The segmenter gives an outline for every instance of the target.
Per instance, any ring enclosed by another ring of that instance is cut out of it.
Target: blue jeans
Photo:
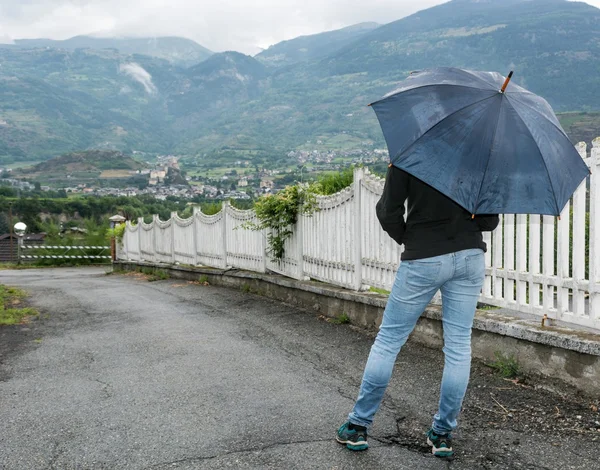
[[[438,411],[434,418],[432,427],[436,434],[445,434],[455,429],[470,376],[471,352],[471,331],[475,312],[485,275],[484,252],[479,249],[472,249],[430,258],[401,262],[384,314],[380,330],[371,349],[363,377],[358,399],[349,417],[350,423],[370,427],[391,378],[393,368],[398,354],[416,325],[418,319],[437,291],[441,290],[442,302],[445,363]]]

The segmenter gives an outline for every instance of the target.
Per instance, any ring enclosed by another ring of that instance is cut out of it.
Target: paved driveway
[[[31,293],[31,303],[42,312],[39,319],[26,326],[0,328],[0,469],[175,469],[266,468],[364,469],[599,468],[594,440],[600,437],[600,432],[567,432],[552,425],[557,420],[543,417],[558,405],[577,422],[595,420],[586,399],[566,400],[552,393],[521,387],[498,379],[485,368],[476,367],[457,446],[461,450],[453,463],[432,458],[423,445],[423,434],[435,409],[442,362],[441,353],[409,344],[400,357],[393,381],[373,431],[370,451],[352,454],[332,438],[353,404],[372,338],[351,326],[330,324],[314,314],[238,291],[168,279],[154,283],[131,275],[105,275],[105,268],[0,271],[0,283],[18,285]],[[519,407],[510,418],[490,399],[490,394],[510,408],[509,394],[519,404],[531,404],[542,418]]]

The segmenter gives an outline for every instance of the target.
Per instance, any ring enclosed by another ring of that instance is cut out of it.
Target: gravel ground
[[[557,382],[534,380],[506,381],[483,364],[474,364],[471,383],[455,441],[456,457],[450,462],[431,457],[423,436],[435,411],[443,363],[443,353],[409,342],[399,357],[394,375],[370,437],[371,448],[365,453],[353,453],[333,441],[334,433],[352,407],[374,334],[348,325],[336,325],[316,314],[235,290],[168,279],[150,283],[141,275],[106,275],[103,268],[0,271],[0,283],[19,286],[30,293],[29,303],[40,311],[39,317],[24,325],[0,328],[0,469],[218,469],[222,468],[425,469],[599,469],[600,419],[598,397],[586,397]]]

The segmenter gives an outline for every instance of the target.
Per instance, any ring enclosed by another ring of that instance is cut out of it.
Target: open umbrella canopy
[[[386,140],[392,164],[404,170],[438,190],[473,214],[520,213],[558,215],[574,192],[589,173],[587,166],[568,138],[546,100],[507,80],[500,73],[471,71],[453,68],[438,68],[411,74],[398,89],[371,105],[376,113]]]

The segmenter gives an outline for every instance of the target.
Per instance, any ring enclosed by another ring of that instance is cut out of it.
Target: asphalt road
[[[328,323],[316,314],[234,290],[169,279],[151,283],[140,277],[105,274],[105,268],[0,271],[0,283],[19,286],[31,293],[30,301],[42,314],[28,325],[0,328],[0,468],[9,470],[46,469],[219,469],[223,468],[324,469],[414,469],[599,468],[600,433],[593,430],[594,415],[586,398],[564,398],[573,391],[549,392],[500,380],[483,367],[476,366],[460,432],[456,435],[457,458],[451,463],[430,456],[423,437],[436,406],[443,359],[440,352],[410,344],[402,351],[389,392],[375,423],[368,452],[352,453],[333,440],[335,431],[351,409],[373,337],[350,326]],[[543,418],[559,404],[567,424],[555,428],[556,418]],[[492,391],[505,408],[517,407],[510,417],[489,398]],[[565,431],[583,421],[580,431]]]

